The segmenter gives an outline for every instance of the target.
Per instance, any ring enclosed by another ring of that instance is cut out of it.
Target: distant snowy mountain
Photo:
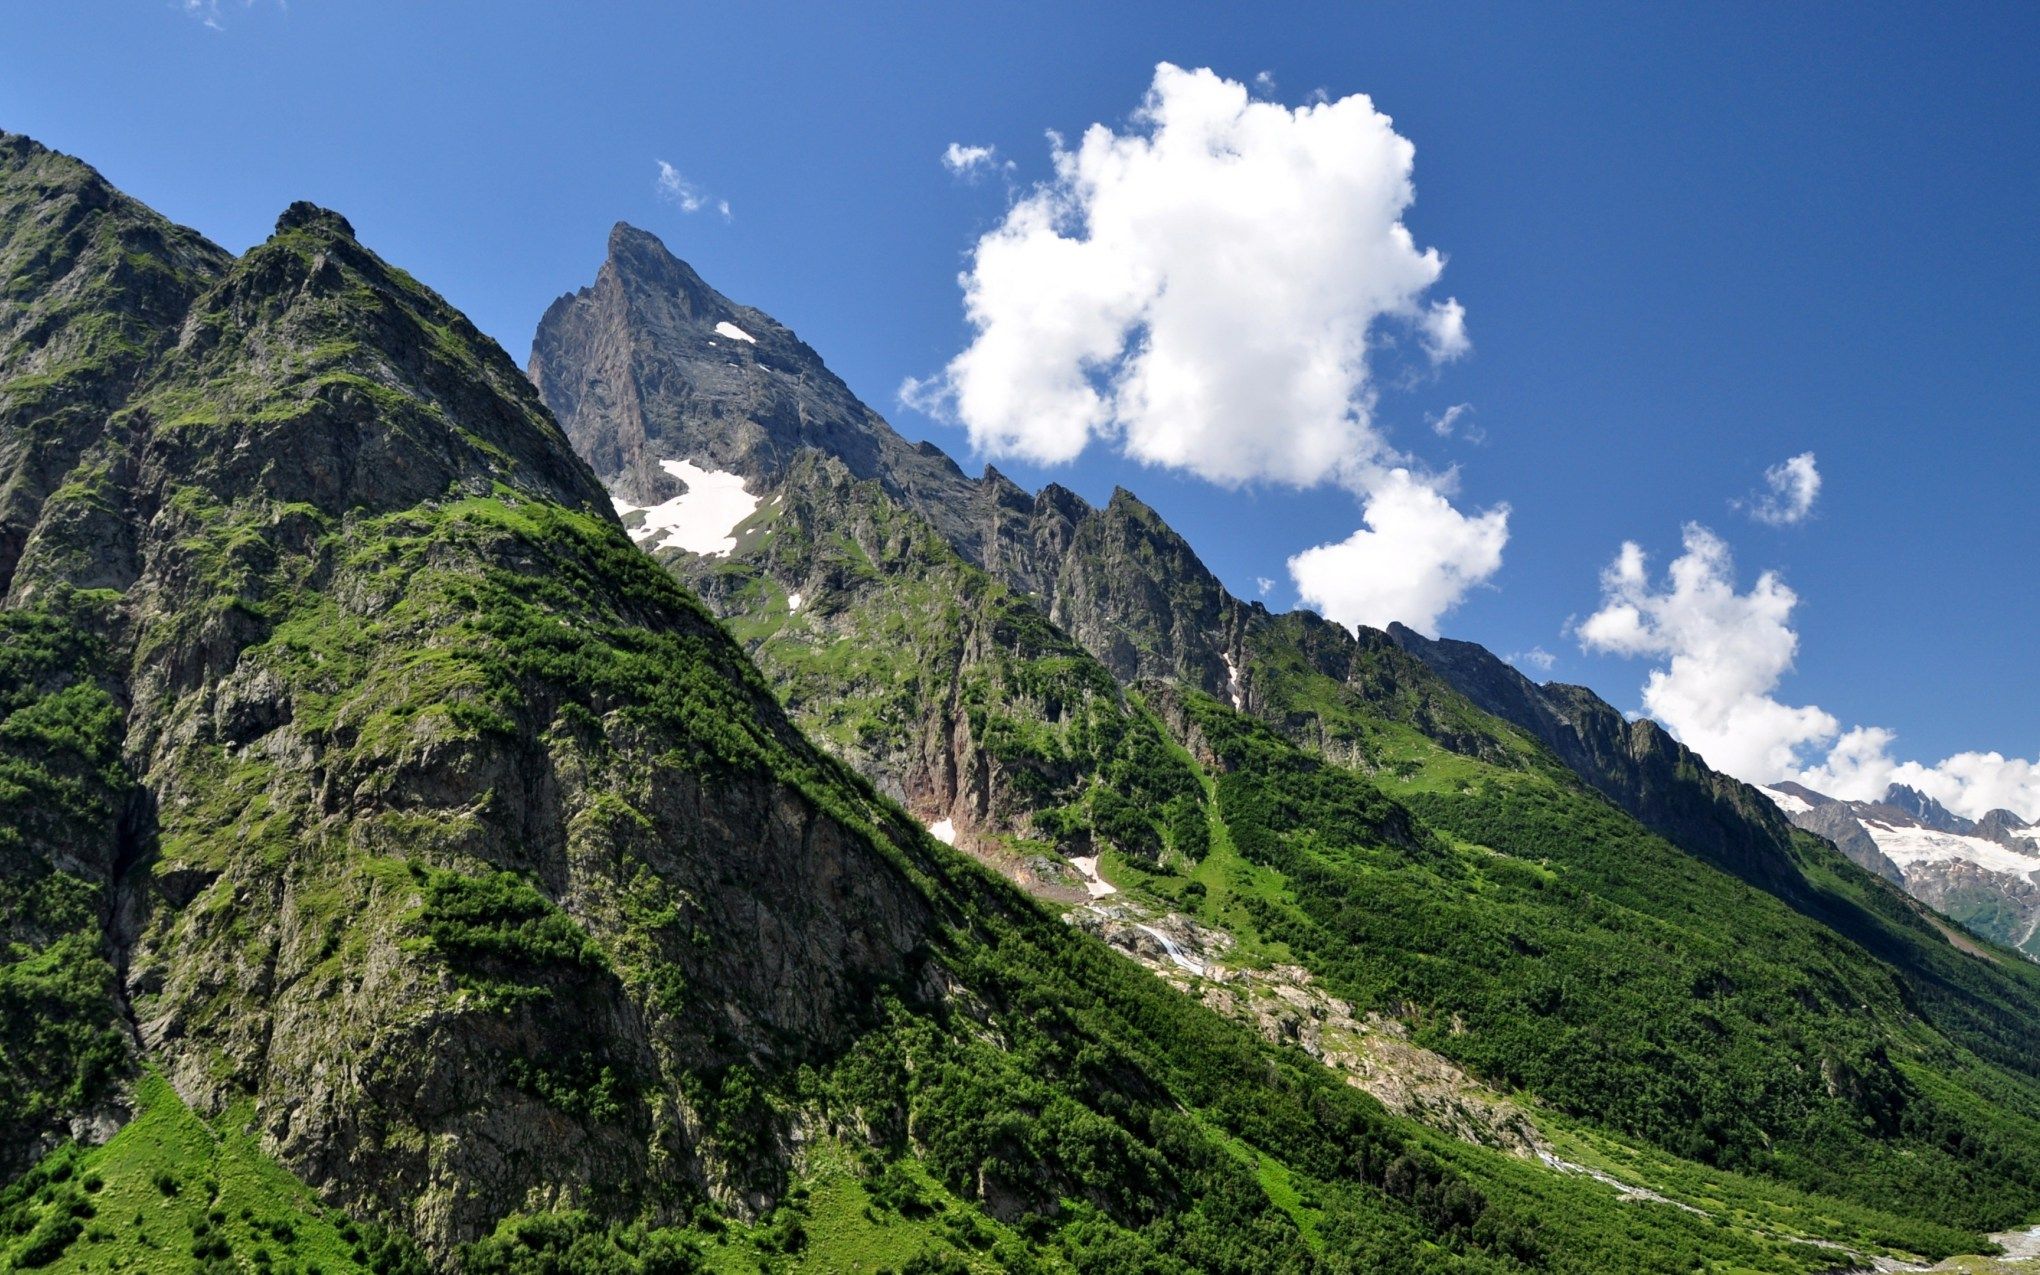
[[[1893,784],[1880,802],[1838,800],[1787,780],[1762,789],[1794,823],[1831,839],[1854,861],[1903,885],[1911,894],[1986,937],[2040,958],[2040,828],[2008,810],[1993,810],[1977,821],[1953,813],[1931,797],[1904,785]]]

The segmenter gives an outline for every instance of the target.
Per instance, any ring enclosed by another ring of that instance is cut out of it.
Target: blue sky
[[[1162,61],[1245,82],[1266,71],[1279,104],[1365,93],[1416,151],[1409,231],[1447,260],[1431,296],[1461,301],[1473,347],[1463,358],[1381,379],[1372,428],[1434,471],[1457,464],[1459,508],[1511,507],[1503,565],[1442,620],[1443,630],[1510,654],[1540,647],[1558,657],[1548,676],[1588,683],[1627,709],[1666,654],[1585,654],[1567,629],[1604,605],[1600,574],[1632,540],[1662,569],[1695,519],[1731,547],[1743,592],[1768,568],[1796,593],[1797,665],[1766,695],[1898,734],[1894,754],[1931,761],[1965,749],[2040,754],[2032,653],[2040,622],[2033,468],[2040,455],[2040,250],[2033,232],[2040,156],[2040,11],[2033,7],[1743,6],[1286,6],[1189,6],[1165,20],[1141,6],[952,7],[401,4],[219,0],[218,6],[135,2],[0,8],[0,124],[86,158],[130,192],[237,251],[264,237],[284,204],[305,197],[342,210],[371,245],[443,292],[522,360],[544,304],[591,278],[613,220],[650,228],[721,289],[789,323],[906,434],[933,437],[972,467],[964,431],[902,407],[901,380],[935,374],[970,341],[956,278],[973,246],[1050,167],[1048,129],[1074,139],[1095,122],[1122,132]],[[999,462],[1023,482],[1062,481],[1099,500],[1120,481],[1159,507],[1239,593],[1294,605],[1285,559],[1357,527],[1355,496],[1337,486],[1232,490],[1093,449],[1065,467]],[[1730,506],[1763,484],[1764,469],[1812,450],[1824,482],[1809,519],[1773,528]],[[960,182],[939,161],[950,142],[995,146],[1012,177]],[[663,159],[708,196],[692,215],[653,189]],[[1437,437],[1425,421],[1461,402],[1485,438]]]

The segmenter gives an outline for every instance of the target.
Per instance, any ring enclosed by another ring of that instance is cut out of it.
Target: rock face
[[[721,296],[653,236],[620,222],[610,233],[607,257],[592,286],[557,299],[542,319],[529,362],[529,376],[579,452],[619,497],[644,506],[676,494],[659,461],[685,459],[767,486],[805,449],[815,448],[839,459],[856,479],[872,479],[922,513],[968,509],[976,487],[941,452],[909,445],[863,405],[808,346],[770,316]],[[982,531],[961,515],[939,527],[947,540],[976,544]]]

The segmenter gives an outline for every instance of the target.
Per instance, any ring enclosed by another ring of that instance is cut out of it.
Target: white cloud
[[[1550,673],[1557,661],[1557,656],[1539,646],[1533,646],[1527,651],[1512,653],[1506,657],[1507,662],[1514,665],[1533,667],[1541,673]]]
[[[1644,552],[1629,542],[1602,576],[1603,607],[1577,627],[1585,650],[1668,659],[1668,665],[1652,670],[1644,687],[1644,708],[1716,768],[1753,782],[1769,782],[1796,771],[1802,749],[1835,735],[1837,720],[1817,707],[1788,707],[1769,694],[1793,664],[1799,639],[1788,621],[1798,597],[1775,572],[1765,572],[1746,594],[1737,591],[1733,561],[1726,543],[1703,526],[1686,525],[1682,554],[1672,562],[1663,588],[1650,582]]]
[[[1898,761],[1890,751],[1897,737],[1893,731],[1874,726],[1855,728],[1843,734],[1825,759],[1799,775],[1802,782],[1828,795],[1857,800],[1880,800],[1892,783],[1904,784],[1927,794],[1957,813],[1976,819],[1993,808],[2005,808],[2029,820],[2040,816],[2040,762],[2006,757],[1995,751],[1958,753],[1930,766],[1914,761]]]
[[[674,204],[684,213],[695,213],[706,207],[713,207],[725,221],[731,220],[731,209],[727,200],[714,198],[698,185],[688,179],[671,164],[662,159],[656,161],[657,167],[654,189],[657,196]]]
[[[1686,526],[1682,551],[1660,585],[1650,581],[1645,554],[1629,542],[1602,576],[1603,606],[1576,629],[1583,649],[1666,661],[1645,680],[1644,710],[1716,768],[1756,784],[1791,777],[1832,796],[1868,800],[1880,799],[1891,782],[1909,784],[1972,818],[2000,805],[2030,819],[2040,814],[2040,764],[1987,752],[1964,752],[1931,766],[1892,757],[1893,731],[1861,725],[1842,732],[1838,719],[1818,706],[1791,706],[1774,694],[1795,660],[1799,637],[1789,621],[1799,598],[1774,572],[1764,572],[1747,592],[1740,592],[1727,543],[1701,525]]]
[[[1458,358],[1470,350],[1471,344],[1465,329],[1465,310],[1463,305],[1454,298],[1448,298],[1441,302],[1434,303],[1425,311],[1420,323],[1426,348],[1435,362],[1443,362]]]
[[[1252,82],[1255,90],[1264,95],[1272,95],[1278,88],[1277,80],[1272,72],[1264,69],[1256,73]]]
[[[1275,585],[1275,581],[1267,577],[1256,577],[1255,583],[1257,588],[1258,596],[1267,597]]]
[[[1458,403],[1450,406],[1438,415],[1426,418],[1434,435],[1443,438],[1458,436],[1470,443],[1478,444],[1487,440],[1485,431],[1469,419],[1475,411],[1469,403]]]
[[[1434,485],[1403,469],[1395,469],[1374,485],[1362,504],[1365,526],[1342,542],[1317,546],[1290,558],[1287,566],[1303,601],[1339,624],[1381,627],[1397,620],[1427,635],[1436,637],[1438,617],[1499,568],[1507,536],[1508,507],[1502,505],[1470,518],[1453,507]]]
[[[960,279],[973,341],[935,377],[902,383],[906,404],[962,423],[977,451],[1044,464],[1066,463],[1100,442],[1144,463],[1185,471],[1222,485],[1342,483],[1360,497],[1367,526],[1345,542],[1304,551],[1290,563],[1300,589],[1343,623],[1401,620],[1423,628],[1499,566],[1507,509],[1463,516],[1444,497],[1445,484],[1394,450],[1375,426],[1371,353],[1394,342],[1378,329],[1400,326],[1438,363],[1469,350],[1464,306],[1428,296],[1446,264],[1437,250],[1419,248],[1401,218],[1413,199],[1414,148],[1364,94],[1289,109],[1212,72],[1161,65],[1125,132],[1094,123],[1073,148],[1051,133],[1054,177],[1018,197],[1001,222],[979,240]]]
[[[1206,71],[1163,65],[1127,133],[1093,124],[1076,148],[1054,146],[1055,178],[1023,196],[978,244],[961,282],[975,338],[933,382],[917,383],[916,402],[946,402],[980,450],[1049,464],[1071,460],[1095,440],[1117,442],[1129,455],[1232,485],[1260,479],[1308,485],[1387,451],[1370,422],[1369,331],[1384,318],[1409,323],[1441,358],[1467,349],[1463,306],[1423,299],[1445,265],[1436,250],[1419,250],[1400,218],[1412,199],[1413,148],[1363,94],[1297,109],[1251,100],[1244,86]]]
[[[942,164],[952,175],[968,181],[975,181],[985,173],[993,171],[1012,171],[1015,166],[1009,161],[1000,161],[995,146],[966,145],[952,142],[946,148],[941,157]]]
[[[1822,484],[1813,453],[1809,450],[1765,470],[1767,491],[1753,496],[1746,505],[1751,516],[1761,522],[1774,526],[1796,525],[1809,517]]]

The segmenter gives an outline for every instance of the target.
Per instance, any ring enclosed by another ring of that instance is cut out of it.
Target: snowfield
[[[1098,859],[1096,855],[1095,856],[1073,857],[1069,860],[1085,878],[1085,888],[1090,897],[1094,899],[1103,898],[1118,892],[1116,887],[1102,880],[1098,874],[1097,867]]]
[[[1860,821],[1881,850],[1903,870],[1916,864],[1960,859],[1969,861],[1989,871],[2032,880],[2033,874],[2040,869],[2040,861],[1985,839],[1917,827],[1894,826],[1866,818]]]
[[[1812,803],[1792,794],[1767,787],[1761,787],[1760,790],[1778,806],[1787,815],[1803,813],[1812,809]]]
[[[711,557],[728,553],[735,548],[734,529],[758,510],[760,498],[749,494],[740,475],[707,470],[686,461],[661,460],[661,468],[686,483],[688,490],[680,496],[650,507],[635,506],[616,498],[611,498],[619,516],[641,511],[645,515],[641,526],[630,530],[634,540],[649,551],[672,547]]]

